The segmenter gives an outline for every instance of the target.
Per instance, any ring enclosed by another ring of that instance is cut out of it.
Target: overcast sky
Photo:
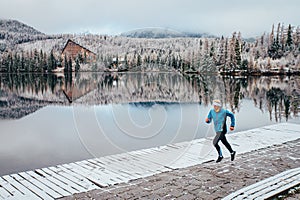
[[[123,32],[145,27],[163,27],[181,31],[205,32],[220,36],[221,35],[229,36],[235,31],[240,31],[244,37],[257,36],[265,32],[270,32],[272,24],[284,23],[286,25],[291,24],[296,26],[300,26],[300,0],[0,0],[0,18],[11,19],[15,19],[27,24],[47,34],[66,33],[82,33],[88,31],[92,33],[109,34],[117,34]]]

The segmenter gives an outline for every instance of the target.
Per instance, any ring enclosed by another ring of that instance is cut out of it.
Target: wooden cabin
[[[70,39],[69,39],[63,49],[61,55],[64,60],[65,56],[69,59],[70,57],[73,61],[78,57],[76,56],[81,55],[83,59],[84,58],[86,57],[86,61],[88,62],[92,62],[96,60],[96,54],[88,49],[78,44]]]

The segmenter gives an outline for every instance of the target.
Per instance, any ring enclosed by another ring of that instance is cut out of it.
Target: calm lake
[[[209,137],[214,135],[213,127],[203,122],[211,106],[212,100],[216,98],[221,100],[224,107],[234,112],[236,117],[236,129],[232,133],[271,124],[283,122],[300,123],[299,111],[300,107],[300,77],[296,76],[286,77],[275,76],[269,77],[232,77],[189,75],[184,76],[177,73],[80,73],[71,75],[55,74],[44,75],[40,74],[0,74],[0,175],[8,174],[22,171],[97,157],[185,141],[190,141],[197,138]]]

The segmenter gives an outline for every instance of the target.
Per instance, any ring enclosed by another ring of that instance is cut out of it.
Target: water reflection
[[[28,74],[0,74],[0,134],[1,138],[0,147],[0,175],[63,163],[73,162],[79,160],[168,144],[206,137],[214,134],[213,130],[207,125],[203,121],[210,108],[210,104],[214,98],[219,98],[224,102],[224,106],[236,113],[237,121],[236,132],[283,121],[289,121],[300,123],[298,114],[300,102],[299,77],[228,77],[195,75],[185,76],[175,73],[78,73],[68,77],[60,75]]]
[[[298,116],[300,91],[299,90],[300,78],[296,76],[286,77],[275,76],[271,77],[227,77],[195,75],[183,76],[176,73],[80,73],[64,77],[63,75],[41,74],[0,74],[0,117],[5,119],[8,118],[20,118],[33,112],[49,104],[70,105],[95,105],[146,102],[194,102],[204,105],[209,105],[214,98],[218,98],[225,102],[226,108],[230,109],[234,112],[239,112],[243,99],[251,99],[256,107],[263,112],[269,112],[270,120],[281,121]]]
[[[234,112],[239,112],[242,106],[243,99],[251,99],[253,102],[255,107],[259,108],[263,112],[269,112],[270,120],[274,120],[278,122],[283,120],[288,121],[288,119],[298,117],[300,102],[300,77],[295,76],[291,77],[272,76],[264,77],[230,77],[192,76],[186,77],[197,91],[201,102],[207,105],[215,98],[219,98],[224,102],[226,102],[226,107]]]

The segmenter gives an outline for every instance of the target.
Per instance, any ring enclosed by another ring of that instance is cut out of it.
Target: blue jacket
[[[231,126],[234,127],[235,125],[235,118],[233,113],[229,111],[222,108],[221,108],[219,112],[215,112],[215,110],[213,109],[210,110],[207,117],[209,121],[208,123],[210,123],[213,119],[214,123],[214,127],[216,132],[222,132],[223,130],[223,126],[225,122],[226,124],[226,118],[228,115],[231,119]]]

